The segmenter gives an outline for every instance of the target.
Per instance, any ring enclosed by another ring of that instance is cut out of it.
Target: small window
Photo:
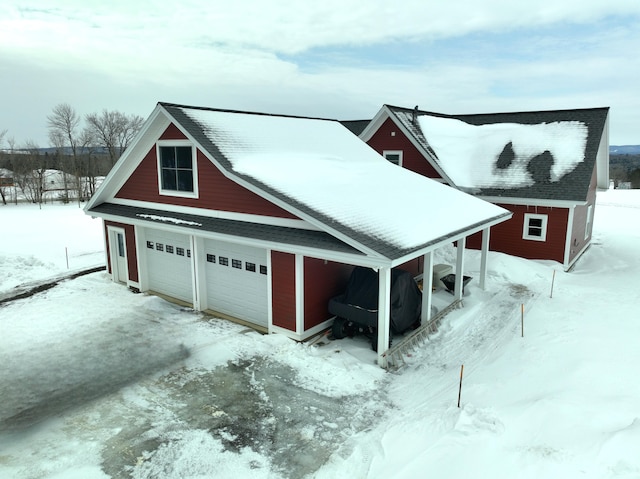
[[[164,249],[164,245],[160,243],[156,243],[156,250],[159,251],[163,251]]]
[[[206,257],[206,261],[210,263],[216,263],[216,256],[212,254],[207,254]]]
[[[260,265],[260,274],[266,275],[267,273],[267,267],[264,265]]]
[[[242,260],[232,259],[232,267],[238,269],[242,269]]]
[[[178,247],[176,249],[176,254],[182,256],[186,255],[185,254],[184,248]]]
[[[523,239],[538,241],[546,241],[547,226],[548,216],[540,214],[524,214]]]
[[[222,266],[228,266],[229,262],[228,258],[226,257],[219,257],[219,264]]]
[[[187,249],[187,257],[190,258],[191,256],[191,250],[189,249]]]
[[[384,152],[383,150],[383,155],[387,160],[396,165],[401,166],[402,166],[402,153],[404,153],[400,150],[385,150]]]
[[[147,241],[146,244],[147,244],[147,248],[150,249],[154,249],[154,242],[152,241]]]
[[[169,253],[173,254],[174,250],[174,247],[170,245],[166,245],[166,247],[165,251],[168,253]]]
[[[256,264],[254,263],[246,262],[246,264],[245,269],[250,272],[256,272]]]
[[[159,146],[159,152],[160,178],[161,190],[166,191],[194,193],[194,177],[192,151],[191,146]]]

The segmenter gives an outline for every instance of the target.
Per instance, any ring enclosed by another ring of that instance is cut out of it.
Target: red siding
[[[530,259],[549,259],[563,263],[569,210],[565,208],[539,207],[531,206],[506,205],[498,205],[513,212],[513,216],[510,220],[501,223],[491,228],[490,241],[490,249],[508,254]],[[546,241],[523,240],[524,213],[548,214]],[[474,249],[481,249],[481,233],[478,233],[467,239],[467,247]]]
[[[403,152],[402,167],[431,178],[442,178],[429,162],[402,132],[398,126],[390,119],[387,119],[375,133],[367,143],[380,154],[385,150],[400,150]]]
[[[327,320],[331,317],[327,309],[328,301],[333,297],[343,292],[345,288],[352,270],[354,266],[311,258],[304,258],[304,331],[308,330]]]
[[[206,209],[284,218],[295,218],[295,216],[225,177],[219,169],[198,149],[197,154],[197,162],[199,198],[185,198],[159,195],[159,189],[156,150],[155,144],[145,156],[142,161],[117,194],[117,198]],[[163,138],[177,139],[181,133],[175,128],[170,126],[163,134]]]
[[[160,137],[161,140],[178,140],[187,139],[185,135],[172,123],[167,128]]]
[[[272,287],[272,302],[273,324],[291,331],[296,331],[296,293],[295,270],[295,255],[273,251],[271,255]]]
[[[138,282],[137,256],[135,232],[134,226],[126,224],[109,221],[104,221],[104,234],[106,239],[107,255],[107,267],[110,274],[111,272],[111,259],[110,244],[107,227],[109,226],[121,228],[125,229],[125,234],[127,261],[129,280],[134,282]]]

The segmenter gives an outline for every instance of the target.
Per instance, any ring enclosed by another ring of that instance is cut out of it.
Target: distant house
[[[447,115],[406,108],[384,105],[374,118],[360,134],[360,138],[393,163],[513,211],[512,219],[493,228],[490,249],[526,258],[555,260],[569,269],[590,244],[594,213],[596,188],[609,188],[609,159],[608,108],[465,115]],[[480,238],[471,238],[467,245],[479,248]]]
[[[342,291],[355,264],[377,270],[379,279],[379,345],[389,344],[390,270],[399,266],[431,279],[433,250],[455,241],[464,244],[465,238],[507,220],[509,211],[388,163],[337,121],[221,110],[159,103],[135,140],[114,167],[86,207],[86,213],[103,219],[108,270],[113,280],[142,291],[149,292],[246,323],[265,332],[277,332],[302,341],[330,326],[332,318],[327,309],[329,299]],[[423,319],[431,315],[430,294],[423,294]],[[378,361],[384,366],[386,347],[379,347]],[[456,270],[461,279],[463,260]]]

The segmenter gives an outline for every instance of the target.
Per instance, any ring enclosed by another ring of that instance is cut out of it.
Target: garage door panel
[[[153,291],[173,297],[191,303],[193,299],[192,274],[192,263],[189,236],[156,230],[146,230],[146,243],[147,265],[149,277],[149,288]]]
[[[211,309],[243,319],[262,326],[267,326],[268,320],[268,302],[267,251],[263,249],[217,241],[208,240],[205,245],[208,304]]]

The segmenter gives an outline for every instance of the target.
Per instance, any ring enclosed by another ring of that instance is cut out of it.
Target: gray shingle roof
[[[108,215],[132,219],[152,225],[176,225],[193,230],[254,239],[273,243],[293,245],[357,255],[363,255],[359,251],[325,232],[277,226],[210,217],[205,215],[197,215],[165,211],[158,209],[145,208],[109,203],[103,203],[88,210],[89,214]]]
[[[581,202],[586,200],[596,162],[601,139],[603,135],[609,110],[607,107],[601,108],[502,113],[449,115],[386,105],[400,123],[414,136],[414,140],[426,150],[433,161],[447,174],[447,167],[437,156],[429,142],[429,133],[422,131],[419,121],[413,122],[414,113],[419,116],[428,115],[433,117],[459,120],[470,125],[518,124],[527,125],[550,124],[556,122],[579,122],[585,125],[588,131],[584,151],[584,160],[575,166],[573,170],[563,176],[557,181],[548,181],[549,165],[553,160],[549,155],[540,155],[529,162],[527,167],[534,184],[522,187],[502,187],[498,186],[484,187],[472,192],[479,196],[514,198],[538,199]],[[505,152],[509,146],[505,144]]]

